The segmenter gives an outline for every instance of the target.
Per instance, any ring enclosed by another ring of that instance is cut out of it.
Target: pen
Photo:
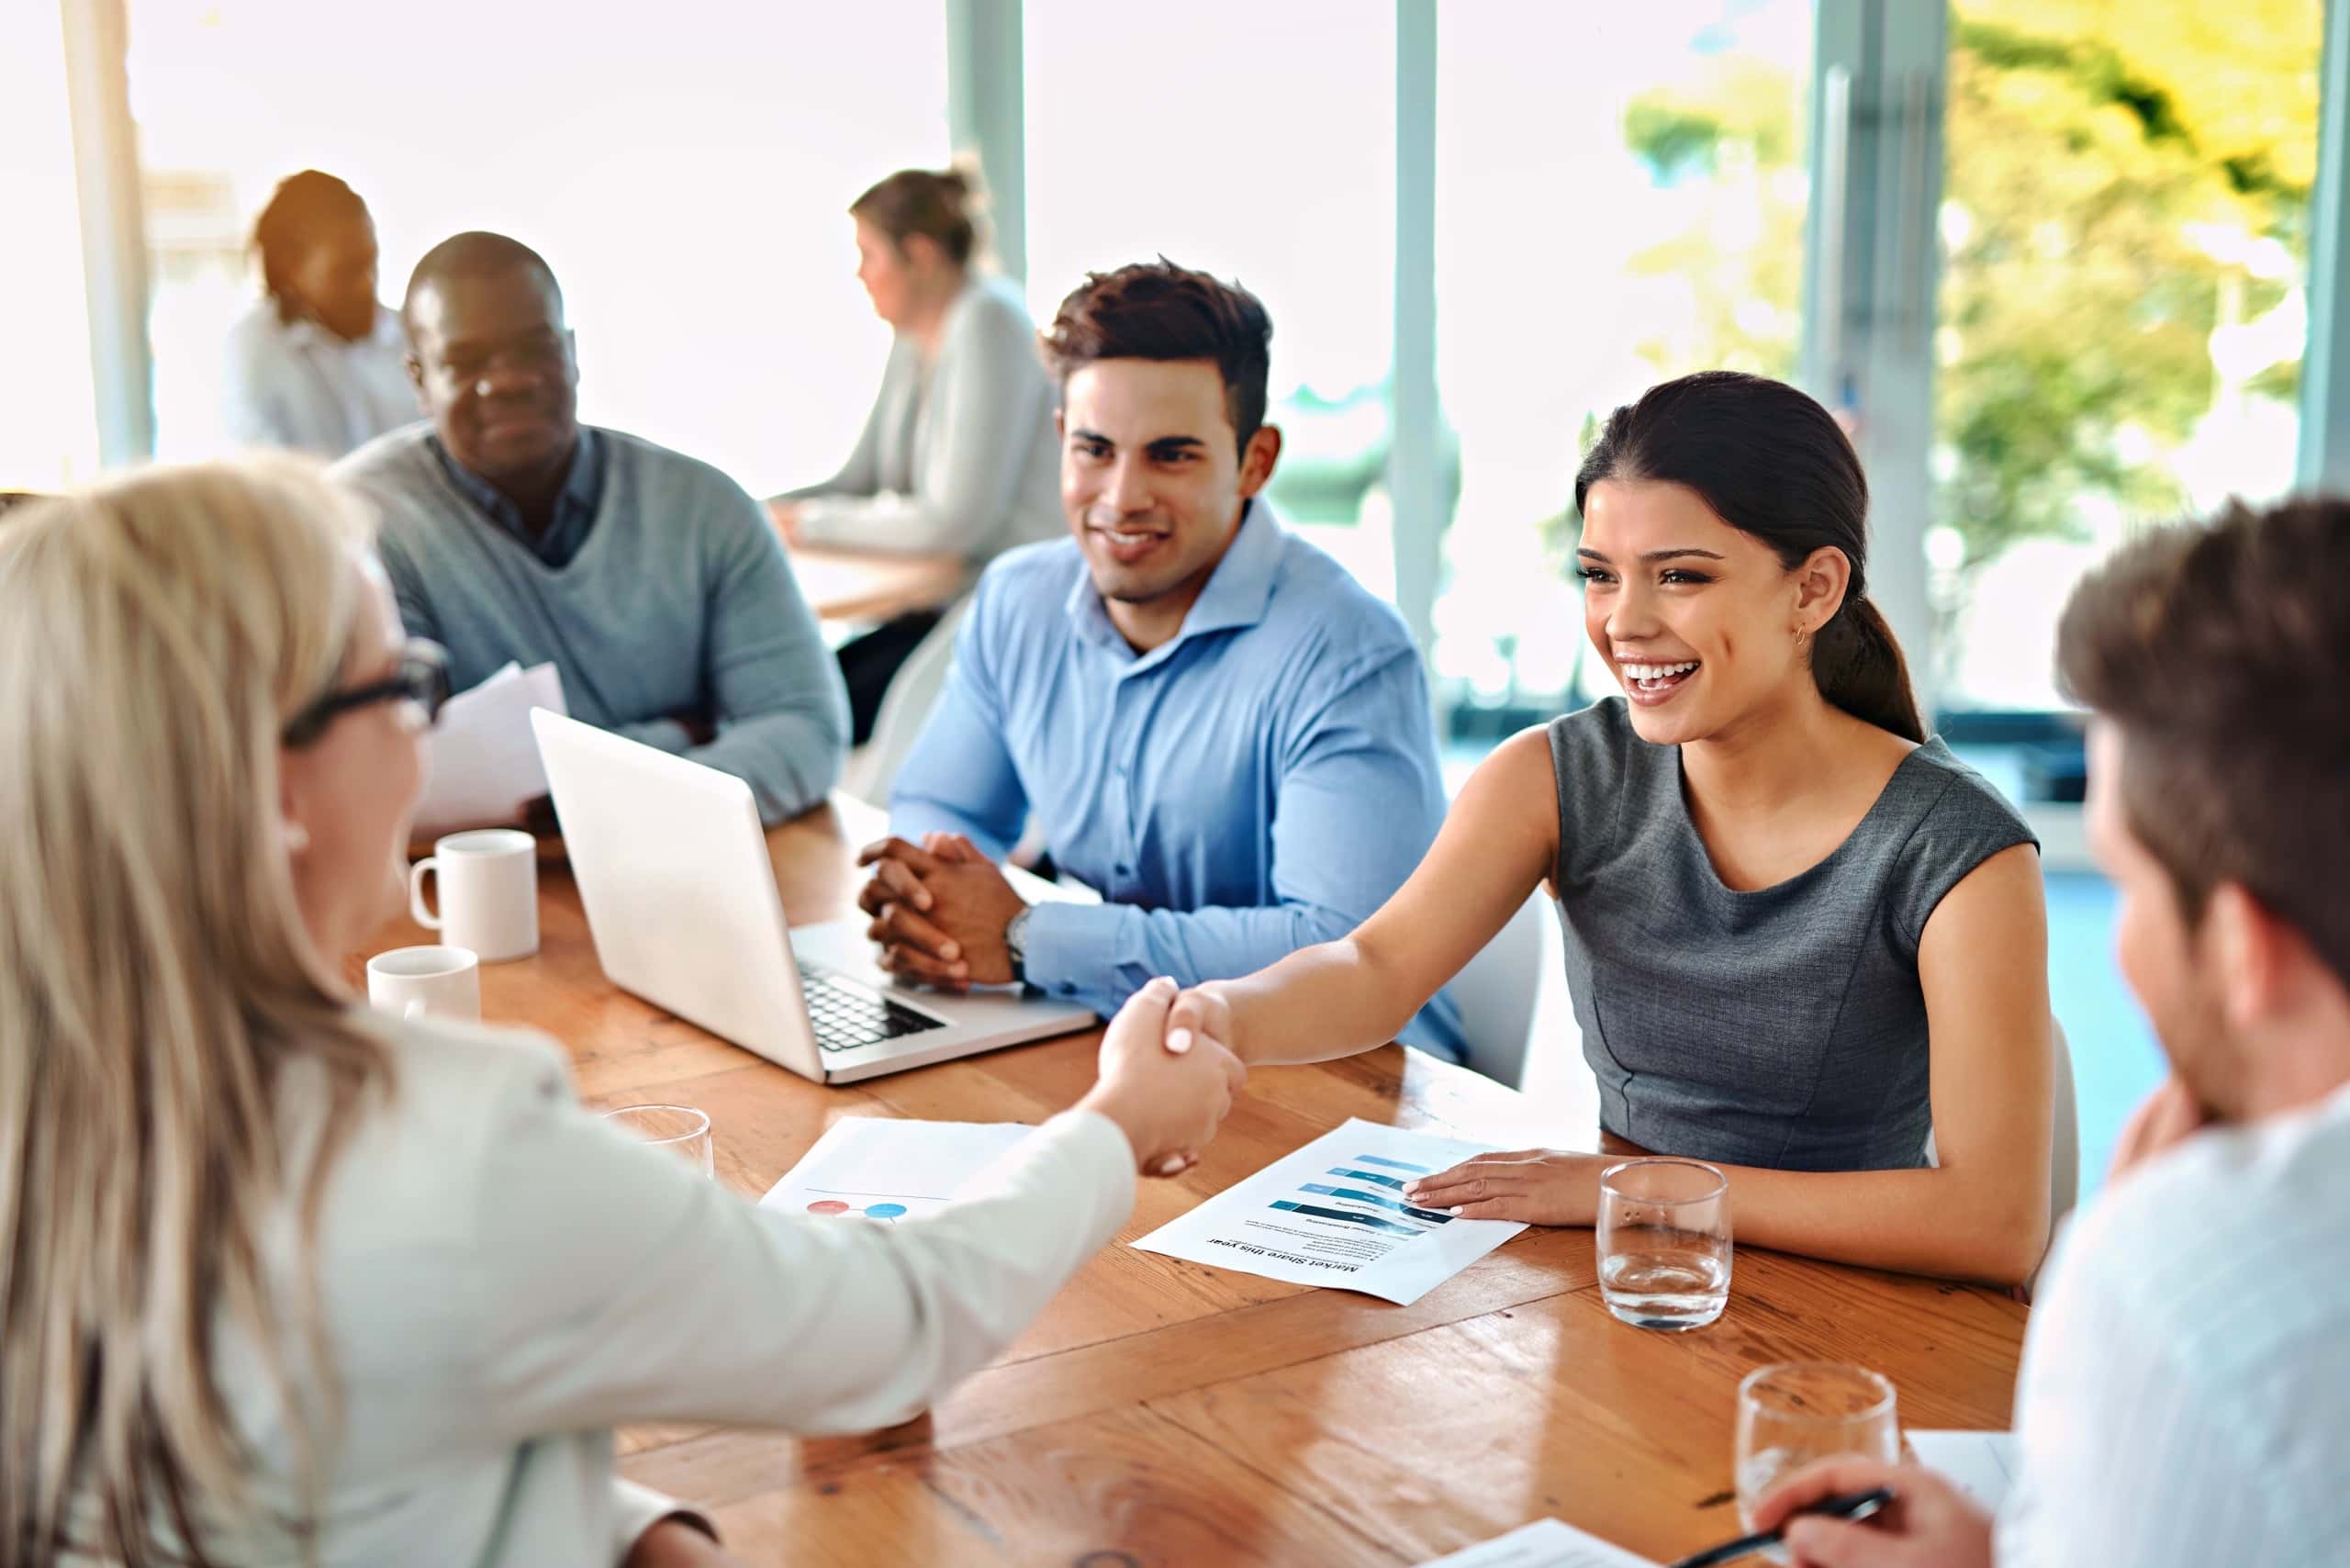
[[[1782,1540],[1785,1527],[1740,1537],[1680,1560],[1670,1568],[1711,1568],[1738,1560]],[[1828,1497],[1796,1511],[1799,1515],[1825,1515],[1857,1520],[1867,1518],[1894,1499],[1892,1489],[1879,1486],[1870,1490]]]

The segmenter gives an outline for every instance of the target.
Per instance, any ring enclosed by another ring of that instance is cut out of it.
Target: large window
[[[2241,0],[2224,6],[2098,0],[1959,0],[1951,21],[1931,525],[1926,539],[1936,603],[1939,689],[1945,707],[2039,710],[2058,705],[2052,675],[2054,622],[2075,580],[2139,522],[2211,510],[2230,496],[2270,499],[2292,485],[2298,430],[2295,401],[2307,330],[2308,217],[2316,161],[2322,0]]]
[[[1437,120],[1438,365],[1443,407],[1459,445],[1459,499],[1447,537],[1436,617],[1435,674],[1463,739],[1486,738],[1563,705],[1585,649],[1580,596],[1569,573],[1572,472],[1597,420],[1658,379],[1723,365],[1790,376],[1797,357],[1807,177],[1804,143],[1812,28],[1810,0],[1666,0],[1609,9],[1458,6],[1440,12]]]
[[[0,246],[0,309],[6,316],[5,374],[0,374],[0,489],[50,490],[95,476],[98,452],[73,157],[59,9],[55,5],[0,6],[0,218],[6,235]]]
[[[223,333],[257,290],[244,248],[252,220],[277,179],[305,166],[341,175],[372,204],[383,248],[383,289],[395,304],[410,266],[433,241],[468,227],[505,230],[542,250],[562,280],[580,346],[582,417],[635,431],[720,464],[756,491],[823,476],[846,452],[880,372],[888,338],[856,286],[847,203],[881,174],[946,158],[945,13],[939,6],[747,6],[722,0],[670,0],[655,21],[460,0],[363,6],[300,0],[129,0],[131,95],[144,164],[160,450],[166,455],[196,455],[219,444],[218,371]]]
[[[1274,324],[1270,419],[1282,427],[1286,443],[1271,495],[1283,515],[1342,559],[1376,591],[1393,591],[1392,528],[1382,479],[1388,448],[1393,317],[1395,110],[1393,8],[1349,0],[1207,0],[1175,9],[1029,0],[1024,7],[1029,297],[1041,325],[1084,274],[1159,255],[1244,283],[1263,300]]]

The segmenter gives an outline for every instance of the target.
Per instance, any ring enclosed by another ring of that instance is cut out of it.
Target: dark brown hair
[[[930,239],[957,265],[968,265],[981,240],[977,212],[980,204],[975,178],[956,168],[938,172],[911,169],[895,172],[869,187],[850,205],[849,213],[885,233],[902,254],[907,241],[917,234]]]
[[[1842,711],[1916,743],[1927,738],[1900,647],[1878,609],[1865,598],[1868,486],[1856,454],[1841,428],[1817,401],[1790,385],[1742,373],[1718,371],[1692,375],[1652,387],[1635,402],[1615,409],[1578,471],[1573,499],[1580,517],[1591,486],[1606,479],[1673,482],[1693,490],[1725,521],[1769,545],[1790,571],[1822,546],[1839,549],[1850,563],[1850,577],[1841,607],[1812,640],[1811,669],[1821,696]]]
[[[323,231],[343,225],[370,221],[370,213],[363,199],[342,180],[317,170],[304,170],[282,180],[257,218],[250,244],[260,261],[265,292],[274,299],[285,301],[289,273]]]
[[[1265,420],[1271,325],[1262,303],[1245,287],[1174,263],[1162,257],[1156,262],[1129,264],[1112,272],[1092,274],[1064,300],[1041,339],[1046,363],[1058,380],[1096,361],[1125,358],[1166,362],[1213,361],[1225,387],[1227,411],[1243,453]]]
[[[2233,502],[2210,523],[2166,526],[2127,545],[2076,588],[2059,625],[2057,662],[2062,690],[2116,725],[2124,759],[2118,796],[2131,833],[2166,870],[2191,923],[2218,886],[2238,883],[2305,937],[2338,979],[2350,985],[2350,500],[2318,497],[2256,510]]]

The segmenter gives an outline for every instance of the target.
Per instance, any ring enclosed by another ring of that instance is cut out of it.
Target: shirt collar
[[[358,345],[345,342],[311,318],[300,317],[288,320],[280,312],[274,299],[264,299],[264,307],[276,319],[286,340],[303,346],[317,345],[346,350]],[[374,328],[362,342],[379,348],[392,348],[406,353],[405,330],[398,314],[378,304]]]
[[[1136,655],[1110,618],[1089,573],[1080,571],[1066,602],[1066,610],[1078,633],[1088,640],[1130,655],[1137,665],[1159,659],[1192,637],[1213,632],[1251,626],[1260,622],[1270,604],[1285,537],[1270,506],[1259,498],[1251,498],[1246,505],[1238,530],[1173,639],[1147,655]]]
[[[548,532],[552,534],[573,514],[592,518],[600,504],[602,473],[594,430],[582,423],[564,488],[558,496]],[[519,509],[497,488],[453,459],[435,433],[427,432],[426,442],[453,484],[491,521],[517,533],[524,534]]]

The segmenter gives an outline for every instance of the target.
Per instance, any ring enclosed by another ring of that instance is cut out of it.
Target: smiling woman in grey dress
[[[2048,1235],[2052,1034],[2037,844],[2012,807],[1923,731],[1897,644],[1866,593],[1866,484],[1849,440],[1821,407],[1792,386],[1729,372],[1664,383],[1611,417],[1576,484],[1588,634],[1625,693],[1513,737],[1476,771],[1414,878],[1348,939],[1307,949],[1259,974],[1188,991],[1170,1017],[1170,1044],[1188,1031],[1228,1043],[1251,1063],[1322,1059],[1377,1046],[1488,942],[1539,886],[1554,891],[1566,926],[1567,976],[1600,1095],[1604,1156],[1537,1148],[1485,1157],[1421,1181],[1410,1196],[1473,1217],[1592,1224],[1601,1168],[1628,1150],[1696,1157],[1725,1167],[1740,1240],[1843,1261],[2007,1283],[2024,1280],[2038,1264]]]

